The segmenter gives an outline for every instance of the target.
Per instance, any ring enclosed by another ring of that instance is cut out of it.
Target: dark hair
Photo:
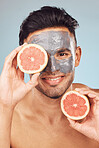
[[[75,31],[75,29],[79,26],[78,22],[72,17],[63,9],[62,9],[55,7],[47,6],[42,7],[40,10],[39,10],[31,12],[28,17],[24,20],[20,28],[19,39],[19,43],[21,46],[24,42],[24,38],[25,40],[31,32],[32,34],[32,32],[46,28],[53,27],[64,27],[68,28],[70,32],[74,35],[75,39],[76,42]]]

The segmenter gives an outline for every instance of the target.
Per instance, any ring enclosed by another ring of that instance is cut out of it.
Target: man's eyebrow
[[[66,48],[62,48],[57,50],[58,53],[68,51],[70,52],[70,49]]]

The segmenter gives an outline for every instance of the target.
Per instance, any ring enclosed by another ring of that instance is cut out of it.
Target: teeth
[[[52,81],[60,79],[62,77],[58,77],[56,78],[47,78],[48,80],[52,80]]]

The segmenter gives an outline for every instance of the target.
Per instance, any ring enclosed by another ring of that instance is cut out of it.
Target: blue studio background
[[[18,40],[19,29],[22,22],[28,15],[31,11],[39,9],[42,6],[47,5],[51,6],[55,6],[63,8],[79,22],[80,26],[76,31],[77,41],[78,39],[78,45],[80,45],[82,49],[82,56],[81,61],[79,67],[76,68],[75,74],[75,78],[74,82],[82,83],[87,85],[92,88],[99,88],[99,0],[0,0],[0,73],[1,73],[3,66],[4,61],[6,56],[15,48],[19,45],[19,38]],[[28,81],[29,78],[28,75],[25,75],[25,81]]]

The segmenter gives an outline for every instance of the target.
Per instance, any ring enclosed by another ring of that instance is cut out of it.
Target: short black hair
[[[74,36],[76,42],[75,31],[75,29],[79,26],[78,22],[72,17],[62,8],[61,9],[56,7],[46,6],[42,7],[40,7],[42,8],[36,11],[31,12],[27,18],[25,19],[20,27],[19,39],[19,43],[21,46],[24,42],[24,38],[25,40],[31,32],[32,33],[35,31],[40,30],[45,28],[54,27],[64,27],[68,28],[68,29]]]

